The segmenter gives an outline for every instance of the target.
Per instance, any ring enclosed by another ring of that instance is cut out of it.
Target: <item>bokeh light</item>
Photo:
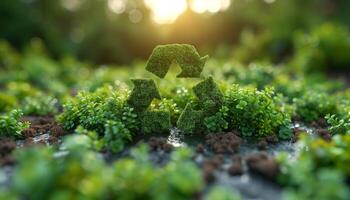
[[[188,5],[186,0],[145,0],[145,5],[151,10],[152,14],[152,18],[156,23],[161,24],[168,24],[173,22],[186,10]]]
[[[124,12],[126,8],[126,0],[108,0],[108,7],[109,7],[111,11],[115,12],[116,14],[120,14]]]
[[[231,4],[231,0],[192,0],[190,3],[190,7],[194,12],[199,13],[203,13],[208,12],[213,13],[217,13],[217,12],[226,10]]]

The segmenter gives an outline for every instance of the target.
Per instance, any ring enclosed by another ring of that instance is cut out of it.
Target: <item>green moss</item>
[[[214,81],[212,77],[208,77],[203,81],[196,85],[193,89],[194,93],[195,93],[199,100],[199,103],[205,113],[209,115],[214,114],[220,109],[223,102],[223,95],[221,91],[219,89],[217,85]]]
[[[203,115],[203,111],[199,110],[201,111],[194,110],[193,105],[189,103],[187,105],[182,113],[179,118],[177,122],[177,128],[178,128],[184,132],[187,133],[193,133],[199,126],[200,128],[200,123],[202,120]]]
[[[153,51],[147,63],[146,70],[156,75],[161,78],[165,77],[172,63],[175,62],[181,67],[182,71],[177,77],[187,78],[192,77],[199,77],[203,69],[208,56],[200,57],[200,56],[194,46],[185,44],[172,44],[168,45],[158,45]]]
[[[162,111],[145,111],[141,117],[141,126],[142,132],[147,133],[160,133],[169,132],[169,130],[171,127],[170,112]]]
[[[161,97],[158,89],[154,80],[150,79],[132,79],[133,85],[134,83],[134,88],[129,97],[127,101],[130,106],[134,108],[136,112],[142,112],[146,110],[149,106],[154,98],[161,99]]]

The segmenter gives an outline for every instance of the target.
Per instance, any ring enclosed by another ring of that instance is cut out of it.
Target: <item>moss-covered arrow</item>
[[[200,123],[203,119],[203,111],[201,110],[195,110],[194,107],[191,103],[188,103],[185,108],[183,112],[181,114],[177,122],[177,128],[186,133],[193,133],[195,129],[199,127],[200,125]]]
[[[213,115],[219,111],[223,103],[223,99],[224,97],[222,93],[217,85],[214,81],[212,77],[208,77],[203,81],[196,85],[193,89],[194,93],[198,98],[198,110],[196,110],[192,104],[188,104],[180,116],[177,122],[177,127],[186,133],[192,133],[196,130],[201,130],[201,123],[205,117]]]
[[[161,97],[158,89],[154,80],[150,79],[131,79],[132,83],[133,81],[134,87],[127,101],[130,106],[134,108],[136,112],[143,112],[147,110],[147,109],[150,105],[153,99],[161,99]]]
[[[165,77],[172,63],[175,62],[181,67],[182,71],[177,77],[186,78],[191,78],[200,77],[200,75],[203,70],[206,61],[209,56],[200,57],[200,56],[194,46],[185,44],[171,44],[167,45],[158,45],[153,51],[147,63],[146,70],[156,75],[161,78]]]
[[[194,93],[198,97],[200,106],[204,112],[208,115],[212,115],[216,113],[220,108],[223,102],[224,97],[222,93],[217,85],[214,81],[212,77],[210,76],[203,81],[196,85],[193,89]]]

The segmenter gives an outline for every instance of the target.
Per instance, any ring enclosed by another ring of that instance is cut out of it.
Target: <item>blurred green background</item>
[[[5,40],[20,52],[24,52],[28,44],[39,39],[46,47],[48,53],[56,59],[69,55],[73,55],[79,59],[98,64],[128,64],[137,59],[147,59],[155,45],[169,43],[187,43],[195,45],[202,53],[208,53],[218,58],[232,56],[244,63],[254,60],[266,60],[275,63],[279,63],[297,54],[294,49],[299,48],[315,57],[311,50],[305,50],[304,46],[310,46],[310,40],[305,41],[303,34],[307,34],[311,37],[326,40],[326,50],[339,50],[337,61],[319,61],[332,65],[344,64],[350,59],[342,50],[349,49],[342,39],[349,40],[348,28],[350,21],[350,1],[346,0],[0,0],[0,39]],[[340,41],[327,41],[327,33],[331,39]],[[318,59],[323,56],[316,53]]]

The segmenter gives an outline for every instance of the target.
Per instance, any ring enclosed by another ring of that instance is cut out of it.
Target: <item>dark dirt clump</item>
[[[211,183],[215,181],[215,172],[216,168],[215,165],[210,162],[206,162],[203,164],[202,171],[204,180],[208,183]]]
[[[16,147],[16,143],[13,139],[7,138],[0,140],[0,156],[1,154],[0,161],[0,166],[6,165],[10,165],[14,163],[14,160],[11,154]]]
[[[148,144],[151,150],[154,151],[158,150],[162,150],[168,153],[170,153],[173,149],[174,148],[173,145],[169,144],[165,138],[163,138],[151,137],[148,142]]]
[[[232,132],[228,133],[226,133],[210,134],[206,136],[206,139],[205,144],[209,147],[216,153],[222,154],[223,153],[233,153],[237,152],[242,141],[241,138],[234,133]]]
[[[268,144],[266,140],[265,139],[261,139],[263,140],[260,140],[257,144],[258,149],[261,150],[266,150],[268,146]]]
[[[200,145],[199,143],[196,147],[196,152],[199,153],[204,153],[205,149],[204,145],[200,143]]]
[[[299,128],[295,128],[293,129],[293,133],[292,142],[294,143],[298,141],[300,137],[301,134],[305,133],[305,130]]]
[[[232,157],[232,161],[233,161],[232,165],[228,168],[228,171],[229,175],[234,176],[243,174],[242,160],[240,156],[238,155],[236,155]]]
[[[267,136],[265,139],[268,144],[277,144],[279,141],[278,136],[276,134],[272,134],[274,135]]]
[[[277,162],[274,158],[269,156],[266,152],[261,152],[261,153],[254,155],[247,156],[245,159],[248,167],[251,172],[261,175],[271,180],[276,180],[276,178],[279,172],[279,166]]]
[[[331,139],[332,137],[330,132],[326,129],[320,128],[322,129],[317,129],[316,131],[317,135],[321,137],[322,138],[327,141],[331,141]]]
[[[313,121],[310,125],[315,128],[319,129],[323,128],[327,128],[328,124],[325,118],[320,118],[319,120]]]
[[[60,125],[56,123],[55,118],[51,116],[42,117],[34,116],[25,116],[21,118],[21,121],[27,121],[31,124],[29,128],[25,129],[22,133],[25,140],[25,146],[30,146],[34,144],[41,144],[39,143],[45,144],[49,143],[50,144],[54,144],[58,142],[59,140],[58,138],[63,136],[67,134],[64,130]],[[39,137],[44,134],[48,134],[48,136],[38,141],[34,141],[34,137]]]

